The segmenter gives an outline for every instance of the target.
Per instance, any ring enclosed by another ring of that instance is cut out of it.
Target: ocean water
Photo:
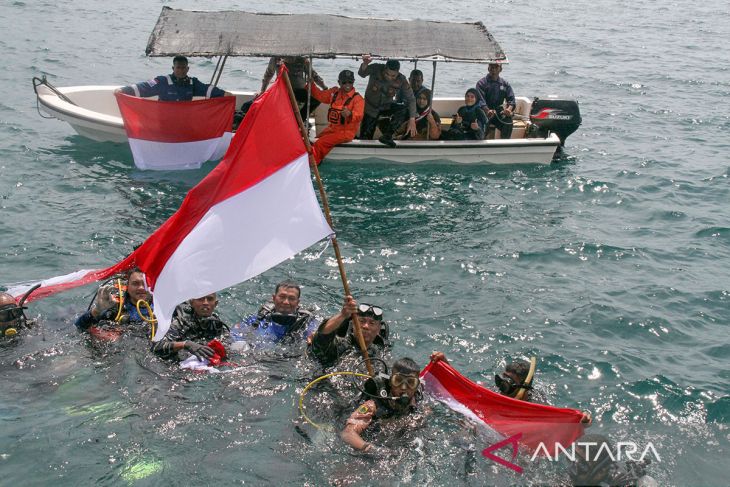
[[[551,404],[592,411],[595,432],[606,431],[617,441],[652,442],[661,457],[648,470],[663,485],[727,485],[728,472],[730,265],[730,137],[727,3],[715,0],[693,5],[639,1],[512,2],[405,2],[396,4],[258,1],[58,2],[31,0],[0,3],[3,100],[0,109],[0,286],[115,263],[175,211],[187,191],[211,170],[211,163],[196,171],[159,173],[137,171],[126,146],[93,142],[78,136],[64,123],[39,117],[30,79],[45,73],[55,85],[126,84],[169,71],[170,59],[145,58],[144,47],[161,8],[336,13],[346,15],[484,22],[512,61],[502,73],[520,96],[561,95],[578,98],[584,122],[556,163],[546,167],[455,166],[449,163],[409,166],[378,162],[325,164],[321,168],[353,291],[361,300],[381,304],[396,337],[393,356],[410,356],[424,365],[432,350],[443,350],[466,376],[487,382],[511,358],[538,356],[538,387]],[[562,469],[543,462],[517,474],[477,455],[490,442],[480,437],[467,446],[459,416],[434,403],[428,426],[395,442],[398,458],[374,459],[353,456],[335,439],[302,423],[296,407],[299,393],[316,373],[300,349],[272,350],[241,356],[242,370],[218,377],[191,377],[149,357],[143,343],[131,342],[100,350],[74,331],[73,318],[86,307],[94,289],[88,286],[30,304],[41,326],[20,340],[0,343],[0,484],[119,485],[261,484],[350,485],[541,485],[565,482]],[[332,250],[322,244],[221,295],[220,314],[231,323],[256,310],[279,280],[289,276],[303,283],[303,301],[324,316],[338,310],[343,294]],[[439,67],[435,96],[459,96],[485,74],[482,66],[446,64]],[[231,59],[220,85],[226,88],[257,90],[266,60]],[[325,423],[352,389],[343,383],[339,395],[316,389],[307,400],[313,414]],[[317,61],[316,68],[327,81],[357,61]],[[208,80],[216,60],[194,59],[190,74]],[[410,448],[417,435],[424,448]]]

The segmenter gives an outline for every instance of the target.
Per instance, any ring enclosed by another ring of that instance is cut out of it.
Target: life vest
[[[332,98],[328,112],[328,123],[335,125],[343,125],[346,123],[346,119],[342,114],[342,110],[347,107],[352,100],[357,96],[360,95],[353,89],[354,94],[346,99],[340,108],[334,106],[335,102],[340,91],[333,93]]]

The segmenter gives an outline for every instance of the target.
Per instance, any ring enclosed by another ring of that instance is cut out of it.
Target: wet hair
[[[400,69],[400,64],[398,60],[390,59],[388,59],[385,64],[385,68],[392,71],[399,71]]]
[[[128,280],[130,279],[132,274],[137,273],[139,273],[144,274],[144,270],[143,272],[139,267],[135,266],[127,271],[125,274],[126,279]]]
[[[408,357],[405,357],[400,359],[393,363],[391,370],[392,374],[398,373],[408,375],[414,375],[418,376],[420,372],[420,368],[416,362]]]
[[[0,292],[0,299],[1,301],[3,297],[4,298],[7,300],[12,300],[13,303],[16,303],[16,301],[14,297],[10,294],[6,292]]]
[[[415,70],[412,70],[409,76],[409,78],[411,78],[417,75],[423,78],[423,73],[422,71],[418,69],[413,69]]]
[[[524,383],[529,373],[530,367],[530,363],[526,361],[522,360],[517,360],[508,364],[505,368],[505,372],[510,372],[516,375],[519,379],[521,383]]]
[[[173,59],[173,65],[177,63],[186,64],[187,66],[188,62],[188,59],[184,56],[180,55],[176,55]]]
[[[300,285],[296,282],[292,280],[287,279],[277,284],[275,289],[274,294],[277,294],[280,289],[283,288],[292,288],[296,289],[298,293],[298,297],[301,297],[301,289]]]

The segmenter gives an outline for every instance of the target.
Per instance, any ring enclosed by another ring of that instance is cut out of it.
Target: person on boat
[[[27,319],[24,312],[25,308],[17,303],[13,296],[5,292],[0,292],[0,337],[5,338],[10,338],[16,335],[25,329],[31,328],[34,323]]]
[[[401,358],[393,363],[390,374],[379,374],[375,377],[367,380],[359,401],[363,401],[349,417],[340,435],[342,440],[356,450],[363,453],[377,454],[387,454],[388,449],[372,443],[379,426],[383,426],[387,422],[397,421],[399,417],[416,415],[419,410],[419,403],[422,397],[419,377],[420,367],[411,358]]]
[[[354,298],[348,294],[345,298],[340,312],[324,320],[319,326],[309,342],[309,353],[325,368],[336,366],[342,359],[348,356],[360,356],[360,348],[355,336],[351,320],[353,314],[357,313],[361,328],[366,348],[370,357],[382,357],[389,345],[389,326],[383,319],[383,311],[380,307],[364,303],[358,304]]]
[[[362,56],[362,61],[358,73],[362,78],[369,77],[368,83],[365,94],[365,113],[360,128],[360,139],[373,139],[376,126],[380,126],[382,134],[380,142],[394,148],[393,133],[403,122],[407,121],[407,132],[411,137],[416,135],[416,101],[410,85],[404,75],[400,73],[400,63],[396,60],[390,59],[385,63],[377,63],[371,64],[372,57],[366,54]],[[402,103],[395,103],[396,96],[401,99]]]
[[[282,63],[286,66],[294,94],[299,106],[302,119],[306,124],[307,118],[307,108],[309,108],[309,113],[313,113],[316,108],[320,105],[321,100],[317,100],[313,95],[309,97],[307,86],[310,70],[310,62],[308,58],[301,56],[291,56],[287,57],[271,57],[263,77],[260,91],[253,96],[255,98],[266,90],[275,74],[278,72],[278,68]],[[324,81],[313,68],[311,71],[311,78],[321,90],[328,90]],[[309,107],[306,106],[309,99]]]
[[[407,124],[405,121],[395,133],[394,138],[402,140],[404,139],[419,140],[440,140],[442,131],[441,128],[441,119],[438,113],[432,109],[431,100],[432,93],[429,89],[421,87],[416,98],[417,110],[416,125],[417,133],[415,137],[410,137],[406,134]]]
[[[409,84],[412,90],[414,96],[417,100],[419,94],[422,90],[427,88],[423,84],[424,79],[422,71],[418,69],[413,69],[409,75]],[[405,103],[400,93],[396,97],[396,103]]]
[[[657,480],[647,474],[647,467],[650,463],[649,457],[639,461],[630,460],[618,461],[621,456],[619,452],[605,435],[597,434],[587,434],[579,438],[576,443],[575,453],[575,460],[569,463],[568,472],[572,486],[627,486],[654,487],[658,486]]]
[[[119,88],[114,92],[145,98],[155,96],[161,101],[190,101],[196,96],[211,98],[234,95],[217,87],[201,82],[197,78],[188,76],[189,67],[187,57],[179,55],[173,58],[173,74],[158,76],[150,80]]]
[[[488,127],[493,126],[499,129],[503,140],[511,138],[513,126],[512,116],[516,106],[516,102],[513,90],[509,83],[500,76],[502,69],[502,64],[492,63],[488,67],[488,75],[478,81],[476,85],[476,89],[479,95],[479,102],[481,106],[488,118]]]
[[[216,351],[206,344],[215,339],[225,341],[229,329],[228,325],[221,320],[215,310],[218,304],[218,300],[215,292],[200,298],[191,299],[186,303],[180,305],[175,309],[168,332],[161,340],[152,345],[151,350],[163,358],[185,360],[191,353],[201,360],[212,358]]]
[[[240,342],[250,338],[268,341],[278,342],[288,337],[300,338],[304,339],[311,335],[317,324],[317,319],[312,312],[300,306],[301,288],[298,283],[291,280],[286,280],[277,284],[271,302],[265,303],[256,314],[252,314],[231,329],[231,340]]]
[[[476,89],[470,87],[465,94],[465,105],[459,108],[457,113],[453,116],[451,125],[449,130],[444,136],[444,140],[483,140],[488,121],[484,111],[479,107],[478,100],[479,96]]]
[[[140,269],[135,267],[127,273],[126,282],[123,286],[120,278],[116,284],[110,283],[103,285],[98,289],[94,299],[88,310],[77,318],[74,325],[81,331],[89,331],[93,333],[100,328],[111,328],[116,329],[129,326],[138,327],[154,318],[151,312],[153,308],[152,297],[147,288],[145,275]]]
[[[516,360],[507,364],[504,371],[500,374],[495,374],[495,384],[500,393],[505,396],[524,401],[531,402],[536,402],[533,397],[533,384],[537,360],[534,358],[529,362],[522,360]],[[430,360],[434,362],[442,361],[449,363],[444,353],[436,351],[432,353]],[[592,419],[591,414],[584,410],[581,422],[585,424],[592,424]]]
[[[339,87],[335,87],[322,91],[315,85],[311,85],[312,95],[319,102],[331,105],[328,111],[328,126],[319,134],[313,146],[313,156],[318,166],[324,158],[336,145],[349,142],[355,137],[364,113],[364,101],[362,97],[354,88],[354,73],[349,70],[344,70],[339,73],[338,80]]]

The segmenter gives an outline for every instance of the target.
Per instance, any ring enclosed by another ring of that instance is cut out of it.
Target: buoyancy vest
[[[332,95],[332,98],[328,112],[328,123],[335,125],[343,125],[348,122],[342,114],[342,110],[350,104],[356,96],[361,96],[353,88],[352,92],[353,92],[352,96],[347,97],[342,104],[338,106],[337,99],[341,91],[339,90]]]

